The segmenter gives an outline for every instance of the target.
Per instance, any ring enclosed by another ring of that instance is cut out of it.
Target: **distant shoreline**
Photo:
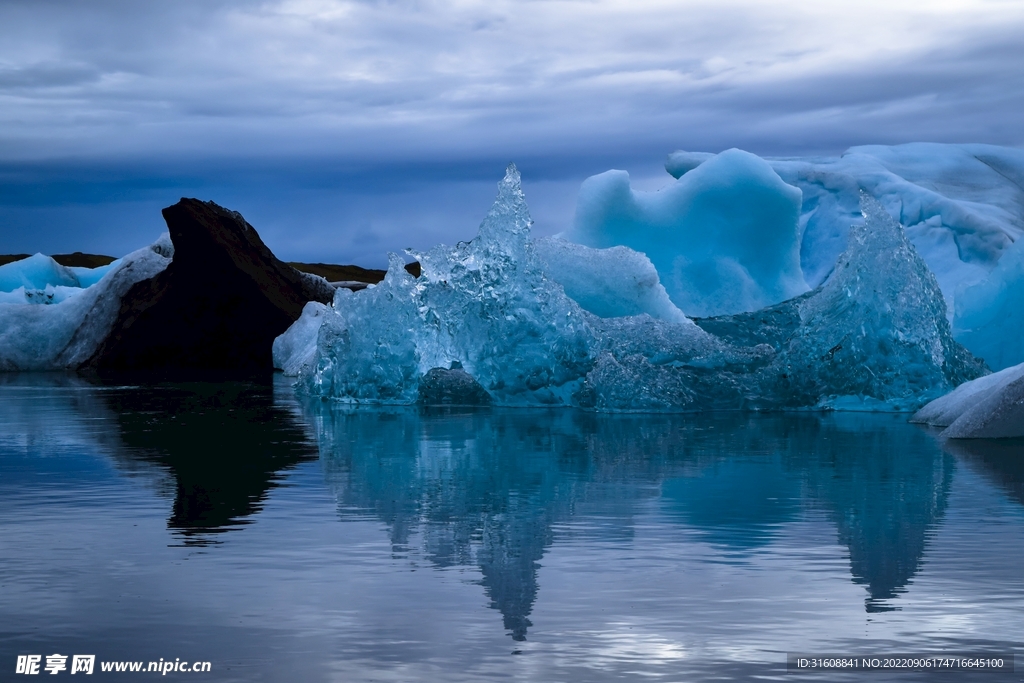
[[[331,282],[360,282],[375,284],[383,280],[387,271],[378,269],[369,269],[354,265],[317,263],[287,262],[291,266],[300,271],[320,276]],[[105,266],[116,260],[113,256],[75,252],[69,254],[59,254],[50,256],[59,264],[66,267],[78,267],[93,268]],[[28,258],[31,254],[0,254],[0,266]],[[414,275],[418,275],[418,268],[414,269],[408,268]]]

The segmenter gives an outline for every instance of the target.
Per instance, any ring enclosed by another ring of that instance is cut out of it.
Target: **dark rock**
[[[334,290],[324,279],[299,272],[276,258],[241,215],[210,202],[184,198],[177,204],[162,210],[175,251],[171,264],[156,277],[136,283],[122,299],[118,316],[110,334],[83,367],[101,373],[142,372],[164,377],[238,376],[272,372],[272,341],[297,319],[307,301],[331,302]]]
[[[455,362],[450,369],[440,368],[434,368],[430,370],[421,378],[419,386],[419,403],[426,405],[449,405],[472,406],[490,405],[493,399],[480,383],[463,369],[460,363]]]

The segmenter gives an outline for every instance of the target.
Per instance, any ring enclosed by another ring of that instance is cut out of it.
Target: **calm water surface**
[[[0,680],[33,679],[13,675],[17,654],[89,653],[101,660],[209,660],[212,673],[167,674],[166,679],[220,681],[365,681],[1024,680],[1024,443],[952,446],[900,416],[860,414],[609,416],[567,411],[487,411],[347,410],[297,399],[287,383],[103,387],[65,376],[0,376],[0,673]],[[785,672],[786,652],[873,654],[941,652],[1016,652],[1016,674],[851,674],[822,677]],[[97,674],[95,680],[152,680],[156,674]]]

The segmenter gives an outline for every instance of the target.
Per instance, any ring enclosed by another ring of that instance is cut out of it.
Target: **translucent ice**
[[[914,421],[939,426],[947,427],[941,435],[948,438],[999,438],[1024,436],[1024,363],[990,375],[964,383],[948,394],[929,403],[914,416]]]
[[[807,290],[800,268],[800,225],[801,191],[785,183],[763,159],[736,149],[713,156],[660,191],[650,193],[631,190],[628,173],[613,170],[586,180],[581,187],[574,226],[565,236],[570,241],[598,248],[624,245],[648,255],[672,301],[688,315],[707,316],[751,311],[786,300]]]
[[[122,297],[134,283],[155,276],[169,264],[174,250],[166,233],[151,246],[135,251],[114,264],[96,284],[51,305],[40,306],[24,303],[0,303],[0,371],[72,369],[77,367],[92,355],[109,332],[116,318]]]
[[[816,290],[761,311],[700,320],[661,321],[647,314],[601,318],[585,310],[548,276],[529,236],[530,219],[514,167],[510,167],[495,203],[474,241],[417,254],[423,273],[418,280],[407,273],[400,258],[393,255],[388,275],[380,285],[357,292],[339,289],[331,308],[310,310],[275,345],[275,363],[299,374],[301,385],[314,394],[350,402],[399,403],[439,400],[508,405],[555,404],[614,411],[804,408],[908,410],[984,372],[983,366],[952,339],[939,286],[893,219],[872,199],[864,197],[865,224],[852,229],[850,244],[829,279]],[[317,320],[316,353],[309,356]]]
[[[542,238],[534,241],[535,250],[544,264],[546,277],[563,286],[565,293],[585,310],[603,318],[635,315],[646,313],[655,318],[675,322],[683,322],[687,318],[671,301],[654,266],[646,255],[621,246],[604,249],[595,249],[556,238]]]
[[[544,269],[529,239],[530,216],[520,186],[518,170],[510,166],[491,210],[483,222],[476,239],[451,247],[439,246],[416,256],[421,265],[421,277],[415,278],[405,271],[402,259],[393,254],[387,276],[378,286],[355,292],[338,288],[332,308],[325,315],[319,333],[317,362],[305,379],[312,392],[348,401],[412,403],[418,399],[420,378],[433,368],[451,368],[457,362],[499,402],[506,405],[567,404],[591,363],[592,334],[581,308],[544,276]]]
[[[954,333],[958,340],[975,354],[983,358],[994,369],[1001,369],[1024,362],[1024,239],[1020,239],[1006,251],[995,268],[985,280],[973,286],[964,288],[957,296],[954,320]]]

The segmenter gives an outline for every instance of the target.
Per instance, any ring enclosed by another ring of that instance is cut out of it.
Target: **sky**
[[[662,169],[666,154],[678,149],[717,152],[734,146],[765,156],[838,155],[852,145],[935,141],[1024,146],[1024,2],[1008,0],[808,0],[777,2],[746,0],[264,0],[0,0],[0,253],[85,251],[118,256],[153,241],[164,229],[159,210],[186,195],[209,199],[242,213],[275,252],[284,259],[383,266],[388,252],[472,238],[508,162],[518,163],[539,235],[569,228],[581,180],[613,167],[628,170],[639,188],[653,189],[672,180]]]

